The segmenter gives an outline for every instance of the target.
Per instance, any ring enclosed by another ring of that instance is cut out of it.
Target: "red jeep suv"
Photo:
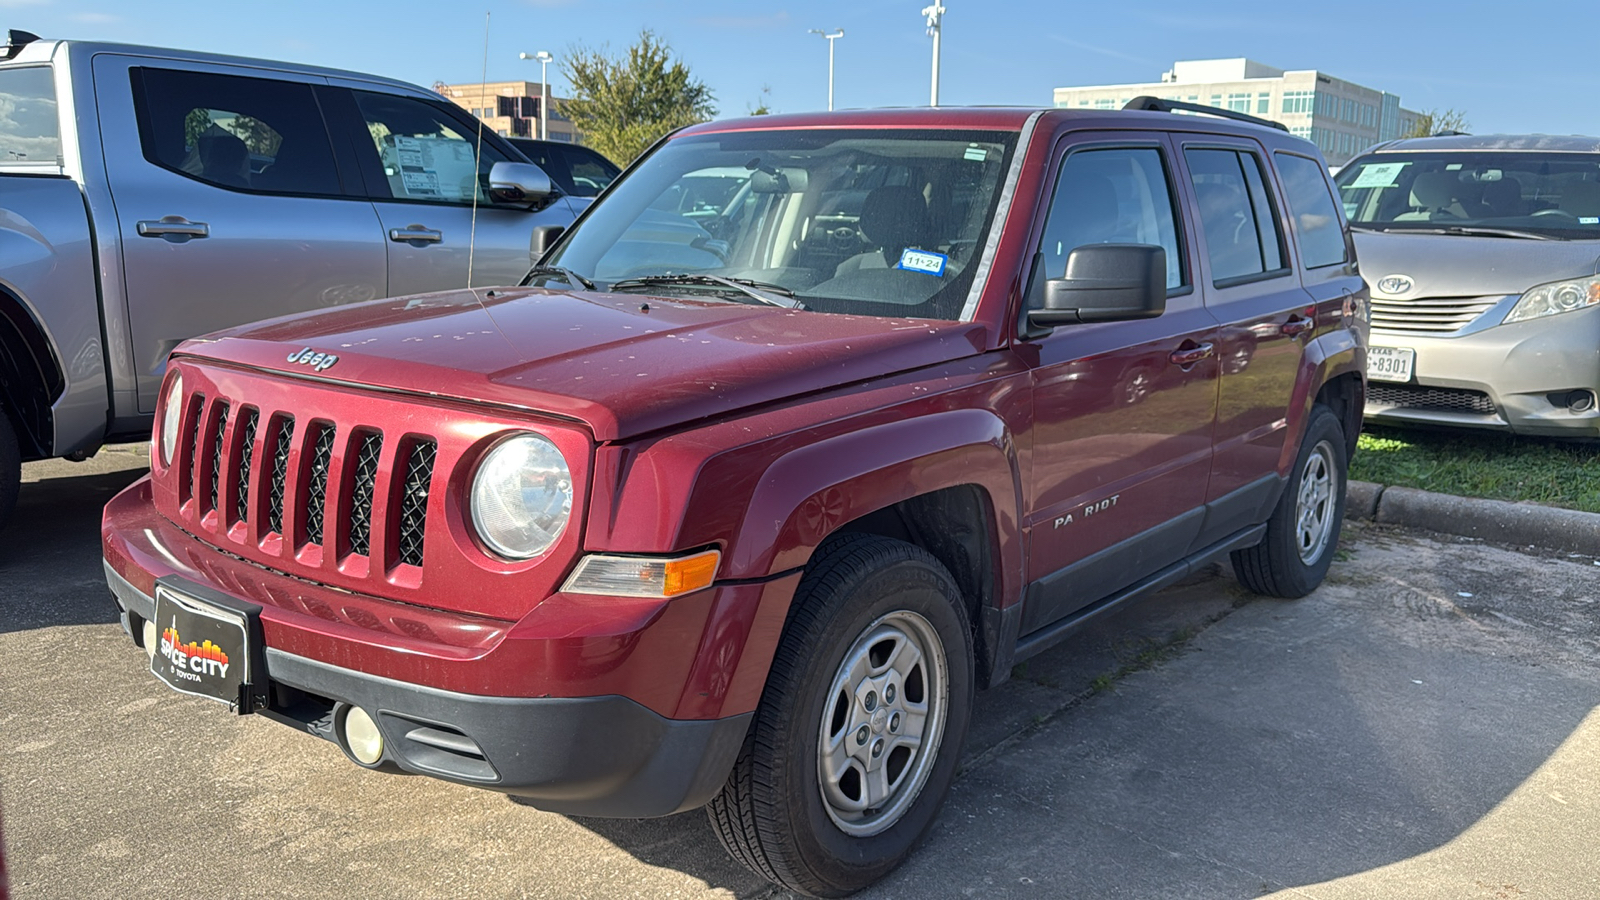
[[[1367,294],[1323,161],[1312,144],[1242,116],[1172,115],[1173,104],[1144,98],[1135,110],[906,109],[763,117],[696,125],[662,140],[551,246],[521,286],[384,300],[260,323],[181,344],[166,371],[149,473],[104,510],[105,569],[128,632],[166,685],[327,738],[359,765],[402,770],[517,795],[544,809],[589,816],[655,817],[705,805],[726,848],[760,874],[804,893],[835,897],[871,884],[903,860],[934,818],[954,775],[976,693],[1089,619],[1228,555],[1246,587],[1285,598],[1307,594],[1324,578],[1339,534],[1347,464],[1363,409]],[[539,194],[539,185],[494,184],[493,192]]]

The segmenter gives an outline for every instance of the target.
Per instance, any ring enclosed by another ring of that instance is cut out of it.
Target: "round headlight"
[[[173,459],[181,416],[183,392],[181,375],[175,375],[170,384],[164,403],[164,408],[159,439],[159,450],[163,466],[170,466]]]
[[[510,559],[528,559],[547,550],[562,533],[570,517],[573,495],[571,475],[563,456],[552,442],[540,435],[525,432],[501,441],[484,457],[477,470],[471,490],[470,507],[473,524],[482,541],[497,554]]]

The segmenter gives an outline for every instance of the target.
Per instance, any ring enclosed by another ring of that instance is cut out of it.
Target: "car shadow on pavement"
[[[573,823],[588,829],[646,865],[676,871],[702,882],[709,888],[725,890],[740,898],[764,896],[773,889],[770,883],[748,871],[726,854],[712,829],[704,810],[696,809],[668,817],[652,819],[612,819],[568,817]]]
[[[104,579],[99,534],[102,508],[111,497],[145,473],[140,467],[23,482],[15,513],[0,534],[0,633],[63,625],[111,623],[118,619]]]

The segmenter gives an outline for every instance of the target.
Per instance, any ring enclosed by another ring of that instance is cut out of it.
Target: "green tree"
[[[1470,124],[1462,111],[1452,108],[1441,111],[1433,108],[1422,112],[1407,132],[1401,135],[1402,138],[1424,137],[1448,131],[1468,131]]]
[[[560,106],[583,136],[583,143],[625,166],[662,136],[678,128],[711,119],[716,113],[713,94],[703,82],[693,77],[685,63],[671,59],[671,49],[652,32],[646,29],[622,57],[611,57],[606,46],[596,49],[580,46],[569,48],[562,72],[572,87],[572,95]]]
[[[761,91],[759,103],[753,106],[747,106],[748,114],[752,116],[771,115],[774,111],[770,106],[771,98],[771,86],[763,84]]]

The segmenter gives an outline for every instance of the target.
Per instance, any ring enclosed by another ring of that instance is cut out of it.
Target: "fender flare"
[[[729,547],[724,572],[730,578],[759,577],[803,567],[823,540],[849,522],[912,497],[959,485],[975,485],[986,497],[992,511],[990,526],[996,572],[995,601],[1003,605],[1006,598],[1018,596],[1023,567],[1020,546],[1021,481],[1014,443],[1005,422],[989,410],[957,409],[872,426],[806,445],[776,459],[762,474],[741,525]]]
[[[1278,468],[1280,475],[1287,474],[1299,452],[1300,444],[1313,404],[1324,385],[1343,375],[1355,373],[1364,378],[1366,359],[1366,344],[1353,330],[1341,328],[1320,335],[1309,341],[1304,350],[1301,371],[1289,408],[1290,418],[1287,425],[1295,440],[1285,442]]]

